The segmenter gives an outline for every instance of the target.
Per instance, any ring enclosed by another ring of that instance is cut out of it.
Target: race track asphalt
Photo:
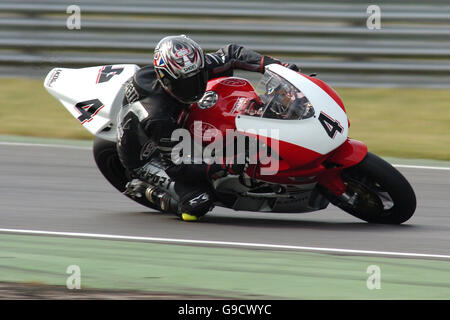
[[[74,148],[1,144],[0,149],[0,228],[90,233],[183,239],[227,241],[365,250],[374,250],[449,255],[450,248],[450,170],[437,170],[413,168],[399,168],[415,189],[418,205],[415,215],[403,225],[396,226],[367,224],[332,206],[319,212],[303,214],[269,214],[234,211],[217,207],[199,223],[188,223],[180,221],[173,216],[154,212],[126,198],[109,185],[96,168],[91,151],[87,148]]]

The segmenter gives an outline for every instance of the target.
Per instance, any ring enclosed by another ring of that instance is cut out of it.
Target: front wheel
[[[363,160],[356,166],[346,169],[342,173],[342,178],[346,186],[346,191],[341,197],[333,199],[332,202],[340,208],[354,216],[370,223],[393,224],[400,224],[411,218],[415,211],[416,207],[416,196],[410,184],[402,174],[390,164],[377,156],[369,152]]]

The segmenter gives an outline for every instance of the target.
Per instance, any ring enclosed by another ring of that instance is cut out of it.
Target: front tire
[[[390,164],[374,154],[369,152],[363,160],[358,165],[344,170],[341,177],[346,185],[346,190],[345,195],[331,201],[345,211],[358,218],[370,223],[391,224],[400,224],[411,218],[415,211],[416,207],[416,196],[410,184],[402,174]]]

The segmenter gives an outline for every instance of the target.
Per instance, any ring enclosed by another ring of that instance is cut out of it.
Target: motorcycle
[[[276,64],[268,65],[256,89],[248,80],[237,77],[223,77],[209,81],[204,98],[191,106],[184,119],[183,127],[194,135],[199,134],[205,145],[219,135],[226,136],[230,130],[245,136],[250,136],[264,144],[270,151],[267,157],[277,160],[263,162],[260,158],[248,165],[243,175],[229,175],[213,181],[211,185],[218,199],[215,205],[242,211],[285,213],[305,213],[324,209],[331,203],[346,212],[369,223],[400,224],[411,218],[416,208],[416,198],[412,187],[402,174],[390,164],[368,150],[364,143],[347,137],[350,124],[343,101],[330,86],[313,75],[309,76]],[[96,163],[103,176],[123,194],[131,177],[118,158],[116,147],[118,132],[117,116],[121,109],[124,95],[124,84],[139,68],[136,64],[102,66],[77,69],[57,68],[50,71],[45,80],[44,87],[79,121],[81,125],[95,136],[93,151]],[[154,209],[158,209],[144,197],[130,197],[141,204]],[[268,133],[276,130],[276,138]],[[276,169],[270,168],[276,162]]]

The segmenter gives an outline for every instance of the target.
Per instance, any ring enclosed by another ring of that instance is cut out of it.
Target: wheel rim
[[[345,183],[346,185],[346,193],[349,199],[353,199],[355,203],[349,203],[353,210],[360,212],[364,212],[366,215],[374,217],[385,217],[391,214],[391,210],[394,206],[394,202],[388,191],[383,188],[381,184],[367,177],[363,177],[359,179],[351,178],[346,179]]]

